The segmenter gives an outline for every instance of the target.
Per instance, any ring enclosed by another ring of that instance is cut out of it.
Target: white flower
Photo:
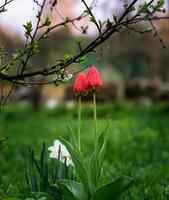
[[[73,76],[72,72],[71,74],[70,72],[68,75],[68,80],[70,80]]]
[[[60,74],[56,74],[54,80],[56,81],[65,82],[70,80],[73,76],[73,74],[68,72],[67,70],[63,69],[62,69]]]
[[[64,81],[67,81],[71,79],[73,76],[73,74],[68,72],[69,71],[65,71],[64,78],[63,82]]]
[[[65,159],[66,160],[66,164],[69,165],[70,165],[74,166],[70,155],[65,146],[65,145],[62,144],[59,140],[55,140],[53,146],[51,146],[47,149],[50,151],[51,151],[49,155],[50,158],[59,159],[61,159],[59,160],[63,163],[65,163]]]

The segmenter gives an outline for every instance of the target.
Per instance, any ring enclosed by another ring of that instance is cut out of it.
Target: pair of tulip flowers
[[[88,91],[91,91],[96,92],[102,89],[103,83],[99,73],[95,66],[91,66],[93,67],[90,67],[86,75],[82,72],[79,73],[76,78],[74,85],[74,94],[77,96],[84,96],[88,94]]]

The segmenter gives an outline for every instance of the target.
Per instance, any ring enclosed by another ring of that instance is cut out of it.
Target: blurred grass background
[[[109,138],[108,145],[105,168],[105,179],[123,174],[134,177],[136,181],[132,189],[136,194],[144,196],[144,193],[148,195],[163,194],[165,197],[168,193],[169,171],[169,147],[168,143],[169,139],[169,105],[163,104],[158,104],[146,107],[147,106],[137,106],[137,104],[131,103],[118,103],[120,102],[112,104],[102,104],[98,105],[98,121],[99,131],[103,129],[109,119],[113,119],[109,128]],[[69,123],[76,132],[77,114],[76,107],[68,108],[64,105],[51,109],[42,108],[41,112],[34,113],[29,106],[23,106],[19,104],[14,106],[10,105],[4,107],[0,114],[0,133],[7,138],[7,147],[0,152],[0,180],[3,185],[10,183],[14,185],[18,184],[24,180],[25,166],[25,162],[28,146],[34,149],[38,156],[43,142],[45,142],[47,147],[53,144],[54,139],[61,137],[69,138],[68,132],[65,125]],[[92,140],[93,134],[92,107],[90,104],[86,104],[83,108],[82,139],[82,146],[85,156],[89,157],[93,145]]]

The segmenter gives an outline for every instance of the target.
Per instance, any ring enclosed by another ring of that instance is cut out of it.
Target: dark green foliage
[[[103,199],[110,200],[115,200],[119,198],[123,192],[125,192],[132,184],[133,183],[133,179],[132,179],[128,177],[122,176],[107,184],[102,186],[103,187],[98,188],[94,194],[92,200],[99,200]]]
[[[27,186],[28,191],[32,194],[41,192],[47,194],[55,199],[61,199],[61,193],[57,185],[57,181],[61,179],[69,179],[73,178],[71,174],[71,170],[67,167],[66,162],[65,160],[65,163],[60,162],[59,158],[61,157],[59,156],[58,155],[58,160],[56,159],[52,159],[50,163],[47,158],[45,144],[43,144],[39,159],[36,159],[33,150],[29,149],[28,153],[28,157],[26,166],[26,170],[25,174]]]
[[[59,188],[60,188],[64,196],[64,200],[80,200],[78,199],[82,200],[84,199],[85,193],[83,185],[81,183],[69,180],[62,180],[58,181]]]
[[[113,104],[98,105],[98,126],[103,129],[109,118],[113,119],[109,128],[109,135],[108,146],[106,155],[107,163],[106,162],[103,171],[104,177],[102,183],[113,180],[116,176],[126,175],[134,178],[135,182],[129,191],[122,196],[119,200],[162,200],[169,200],[169,147],[168,143],[169,139],[169,128],[168,124],[169,118],[169,105],[141,106],[131,104],[115,103]],[[66,106],[59,107],[51,110],[44,109],[39,113],[32,113],[31,109],[20,106],[7,106],[0,112],[0,133],[7,138],[7,147],[0,152],[0,184],[2,189],[9,183],[16,188],[18,183],[25,179],[24,171],[25,163],[25,159],[27,146],[31,146],[38,153],[41,148],[41,144],[45,141],[47,147],[51,146],[53,140],[61,136],[65,138],[69,135],[65,124],[70,123],[71,127],[75,132],[76,128],[76,117],[77,113],[76,108],[66,108]],[[92,127],[88,130],[89,125],[91,121],[89,117],[93,114],[90,104],[87,109],[83,109],[82,114],[84,118],[82,130],[82,137],[83,143],[82,148],[85,153],[85,157],[88,157],[87,151],[93,148],[92,143]]]
[[[4,147],[6,142],[6,139],[2,137],[0,137],[0,149],[1,151]]]

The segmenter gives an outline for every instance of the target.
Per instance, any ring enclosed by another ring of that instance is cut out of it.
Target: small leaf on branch
[[[75,42],[76,44],[81,46],[84,41],[85,40],[81,37],[79,37],[75,39]]]
[[[148,33],[153,32],[153,28],[151,27],[149,27],[145,29],[144,28],[143,33]]]
[[[36,16],[39,20],[41,15],[41,14],[39,10]]]
[[[82,57],[77,60],[77,63],[82,64],[86,63],[88,60],[87,56],[86,55]]]
[[[95,24],[97,24],[97,22],[94,16],[92,16],[89,18],[91,19],[89,20]]]
[[[128,13],[135,11],[135,7],[134,6],[132,7],[128,10]],[[124,7],[127,11],[128,7],[128,4],[124,4]]]
[[[8,11],[7,10],[7,8],[6,10],[4,6],[1,10],[0,8],[0,13]]]
[[[155,12],[164,12],[165,9],[162,9],[165,3],[165,1],[164,0],[160,0],[156,3],[158,4],[152,5],[151,6],[151,7],[153,11],[152,10],[153,14]]]
[[[39,52],[38,43],[37,41],[32,41],[29,45],[29,49],[31,50],[33,54],[35,54]]]
[[[139,6],[137,13],[137,14],[146,13],[149,11],[148,8],[148,7],[147,3],[143,3],[145,4]]]
[[[165,4],[165,0],[159,0],[157,3],[159,7],[161,7]]]
[[[89,14],[89,11],[88,10],[84,10],[84,13]]]
[[[88,26],[84,26],[86,27],[82,26],[80,27],[82,34],[87,34]]]
[[[66,17],[65,19],[65,23],[67,23],[71,21],[69,17]]]
[[[107,22],[108,21],[104,21],[98,20],[98,22],[101,30],[103,27]]]
[[[117,31],[120,33],[124,33],[126,31],[126,27],[122,25],[120,25],[117,27]]]
[[[69,54],[65,54],[64,57],[64,61],[66,62],[71,59],[71,56]]]
[[[50,26],[51,22],[49,18],[50,17],[47,17],[43,25],[44,26]]]
[[[30,34],[33,29],[32,24],[31,22],[28,22],[24,25],[22,26],[24,27],[26,31],[25,34],[28,35]]]
[[[117,16],[113,14],[113,20],[116,24],[117,20]]]

